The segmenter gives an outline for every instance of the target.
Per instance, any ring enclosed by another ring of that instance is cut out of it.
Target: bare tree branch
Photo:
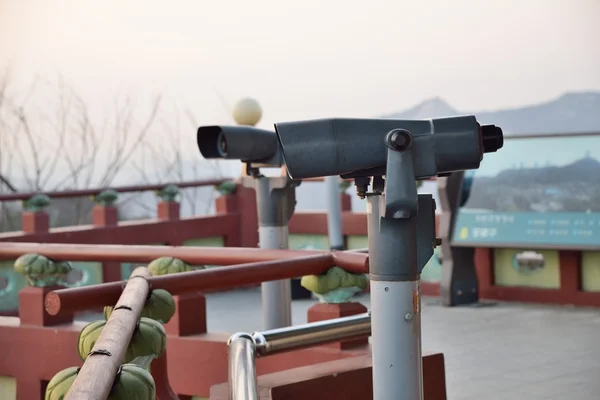
[[[13,87],[9,90],[8,73],[0,81],[0,190],[4,187],[13,192],[21,190],[50,191],[85,188],[93,186],[109,186],[124,173],[130,178],[147,183],[198,179],[207,175],[222,176],[219,162],[203,161],[199,163],[185,161],[189,151],[189,125],[198,126],[190,109],[179,107],[174,101],[165,105],[161,95],[139,109],[130,96],[119,97],[111,104],[112,108],[103,116],[90,106],[60,75],[53,82],[37,78],[18,96]],[[194,215],[199,203],[199,195],[207,189],[187,188],[181,192],[181,200]],[[69,205],[70,216],[81,220],[91,203],[86,198]],[[125,197],[119,204],[132,203],[150,212],[153,205],[138,194]],[[2,204],[0,230],[13,214]],[[146,114],[140,118],[140,113],[144,109]]]

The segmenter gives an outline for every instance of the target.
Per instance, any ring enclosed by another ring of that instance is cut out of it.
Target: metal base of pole
[[[371,281],[370,285],[372,330],[373,384],[373,399],[378,400],[423,400],[422,370],[420,300],[417,282]]]
[[[262,298],[263,320],[263,326],[265,330],[268,330],[290,326],[291,322],[291,284],[290,280],[278,280],[280,281],[263,282],[261,286]],[[281,226],[279,227],[259,227],[259,240],[260,248],[267,249],[288,249],[288,226]]]
[[[369,241],[372,335],[373,377],[373,400],[423,400],[420,300],[418,281],[421,270],[432,255],[435,241],[435,218],[433,198],[429,195],[418,195],[419,213],[412,218],[390,218],[385,216],[385,195],[372,195],[367,198],[367,212]]]

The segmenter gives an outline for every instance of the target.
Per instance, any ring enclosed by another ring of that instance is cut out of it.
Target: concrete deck
[[[600,400],[600,310],[565,307],[550,307],[503,303],[492,306],[446,308],[438,305],[436,299],[428,298],[423,301],[422,320],[423,334],[423,347],[428,350],[443,352],[446,360],[448,400],[505,400],[563,399],[572,400]],[[245,290],[208,295],[208,331],[252,331],[261,329],[260,294],[258,290]],[[315,301],[293,301],[293,324],[306,323],[306,311]],[[369,296],[360,296],[357,300],[369,307]]]

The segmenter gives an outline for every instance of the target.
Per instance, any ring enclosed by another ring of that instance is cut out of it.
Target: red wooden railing
[[[22,225],[26,228],[21,232],[0,233],[0,241],[82,244],[86,243],[109,244],[147,245],[159,243],[179,247],[189,240],[218,237],[222,237],[225,246],[242,247],[256,247],[258,242],[256,206],[254,190],[238,186],[235,194],[219,196],[216,200],[216,215],[180,219],[178,202],[158,202],[158,219],[120,222],[116,218],[116,207],[98,205],[94,207],[94,225],[49,229],[47,222],[48,216],[43,212],[23,212],[22,218],[32,223]],[[480,298],[505,300],[600,306],[600,293],[580,291],[582,277],[581,252],[560,251],[561,289],[538,289],[515,287],[503,287],[495,285],[493,278],[494,271],[493,249],[477,249],[476,264],[479,281]],[[327,217],[325,212],[296,212],[290,222],[290,234],[327,235]],[[343,215],[343,233],[347,236],[367,236],[366,213],[351,212],[351,197],[343,192],[341,196]],[[103,281],[117,281],[122,279],[118,262],[102,262]],[[429,295],[440,295],[440,284],[433,282],[422,282],[422,293]],[[147,185],[115,188],[117,192],[144,190],[160,190],[165,185]],[[50,193],[49,197],[69,196],[100,193],[102,189],[93,189],[85,191],[72,191],[65,194]],[[220,180],[179,183],[178,187],[191,187],[199,185],[213,185]],[[22,199],[33,194],[29,193],[25,195],[0,195],[0,199]]]
[[[335,264],[354,272],[366,272],[368,268],[368,257],[365,253],[310,251],[270,250],[235,248],[182,248],[127,246],[73,245],[14,243],[0,243],[0,256],[11,257],[33,251],[56,260],[97,260],[145,262],[158,256],[174,256],[195,264],[251,263],[151,278],[147,280],[153,288],[164,288],[175,294],[176,314],[165,327],[168,334],[167,359],[163,358],[152,364],[158,393],[168,393],[168,388],[160,387],[167,382],[183,400],[192,395],[208,396],[211,387],[227,381],[226,333],[206,333],[206,298],[197,290],[235,287],[246,284],[323,272]],[[0,350],[3,356],[0,362],[0,376],[11,376],[17,379],[18,399],[40,399],[46,384],[58,370],[81,364],[76,354],[76,343],[81,324],[73,321],[73,312],[114,303],[122,291],[122,281],[71,289],[26,287],[19,295],[21,316],[0,318]],[[276,374],[262,384],[269,390],[272,399],[323,398],[322,391],[331,392],[332,386],[356,379],[356,375],[349,374],[348,366],[334,364],[338,360],[351,359],[370,354],[367,340],[353,340],[337,347],[323,346],[285,353],[258,360],[257,367],[259,375]],[[443,358],[441,354],[429,354],[423,357],[425,368],[429,371],[424,378],[426,400],[445,400]],[[312,321],[332,318],[366,312],[366,308],[358,303],[316,304],[309,311],[307,320]],[[294,377],[295,383],[306,387],[293,396],[279,394],[272,389],[289,386],[290,377]],[[351,364],[367,387],[370,376],[370,366],[363,363]],[[325,366],[319,373],[299,379],[296,369],[310,365]],[[334,381],[320,379],[343,371],[345,377]],[[218,399],[223,390],[216,386],[214,397]],[[344,397],[351,400],[360,397]]]
[[[107,190],[111,189],[119,193],[136,193],[148,191],[156,191],[171,185],[176,186],[181,189],[208,186],[218,185],[230,179],[213,179],[211,180],[204,180],[164,183],[158,184],[136,185],[113,187],[95,188],[71,190],[55,191],[22,192],[14,193],[0,193],[0,202],[17,201],[25,201],[36,195],[42,194],[52,198],[72,198],[94,196],[99,194]]]
[[[122,286],[118,267],[121,262],[144,263],[161,256],[176,256],[193,265],[224,265],[243,262],[250,264],[204,270],[196,280],[188,279],[173,286],[173,276],[156,277],[156,288],[164,285],[176,295],[177,313],[167,325],[169,357],[153,363],[152,372],[159,375],[168,371],[169,379],[156,376],[158,393],[163,382],[169,382],[183,400],[192,395],[208,396],[210,387],[226,381],[226,343],[229,333],[207,333],[205,297],[197,290],[208,291],[259,283],[263,281],[323,272],[334,264],[356,272],[367,272],[367,256],[361,253],[306,251],[269,251],[244,248],[256,247],[258,240],[255,196],[253,190],[238,186],[235,194],[218,197],[216,201],[216,215],[181,219],[177,213],[170,212],[155,220],[126,222],[110,221],[110,214],[116,211],[111,206],[99,205],[94,206],[94,226],[78,226],[53,229],[38,223],[27,224],[28,230],[0,234],[0,259],[14,259],[23,253],[38,252],[57,260],[102,262],[105,284],[53,292],[51,288],[26,287],[19,294],[20,318],[0,318],[0,348],[5,356],[0,363],[0,376],[16,376],[19,398],[34,399],[39,397],[47,382],[58,370],[81,363],[73,350],[82,324],[73,321],[73,313],[113,303],[120,293]],[[262,385],[283,388],[293,380],[298,384],[306,380],[308,393],[318,393],[327,387],[313,382],[344,371],[346,378],[329,381],[329,385],[355,379],[346,366],[334,364],[343,359],[359,359],[370,352],[365,341],[353,341],[274,356],[257,362],[259,374],[275,374]],[[327,234],[326,214],[322,213],[297,213],[290,223],[291,233]],[[367,311],[358,302],[338,305],[318,304],[309,309],[307,319],[311,321],[344,316]],[[366,235],[366,218],[364,214],[350,212],[350,195],[342,194],[344,233],[348,235]],[[433,367],[428,399],[445,399],[445,385],[438,384],[443,378],[443,358],[440,353],[425,356],[425,364]],[[178,247],[187,240],[223,236],[226,248],[210,248]],[[370,378],[370,364],[363,362],[351,364],[366,383]],[[295,369],[313,364],[321,373],[300,379]],[[52,198],[100,194],[100,189],[59,194],[46,193]],[[23,218],[35,221],[48,217],[44,211],[24,211]],[[163,185],[114,188],[118,192],[161,189]],[[29,193],[21,196],[8,195],[5,200],[24,200],[35,194]],[[23,354],[36,354],[35,359],[51,360],[46,363],[34,363]],[[163,242],[169,246],[138,246]],[[214,184],[218,181],[202,181],[194,184]]]

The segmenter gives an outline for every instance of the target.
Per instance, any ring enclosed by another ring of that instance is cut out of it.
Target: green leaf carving
[[[235,182],[231,181],[226,181],[214,187],[223,195],[226,196],[235,194],[235,193],[237,189],[237,185]]]
[[[103,191],[94,197],[94,200],[96,204],[104,206],[113,206],[116,202],[118,198],[118,192],[115,192],[117,191],[110,189],[108,189]]]
[[[27,211],[38,212],[42,211],[49,205],[51,201],[48,195],[42,194],[36,194],[22,204]]]
[[[177,185],[167,185],[157,192],[157,195],[162,201],[167,202],[171,202],[175,201],[175,200],[180,191]]]

